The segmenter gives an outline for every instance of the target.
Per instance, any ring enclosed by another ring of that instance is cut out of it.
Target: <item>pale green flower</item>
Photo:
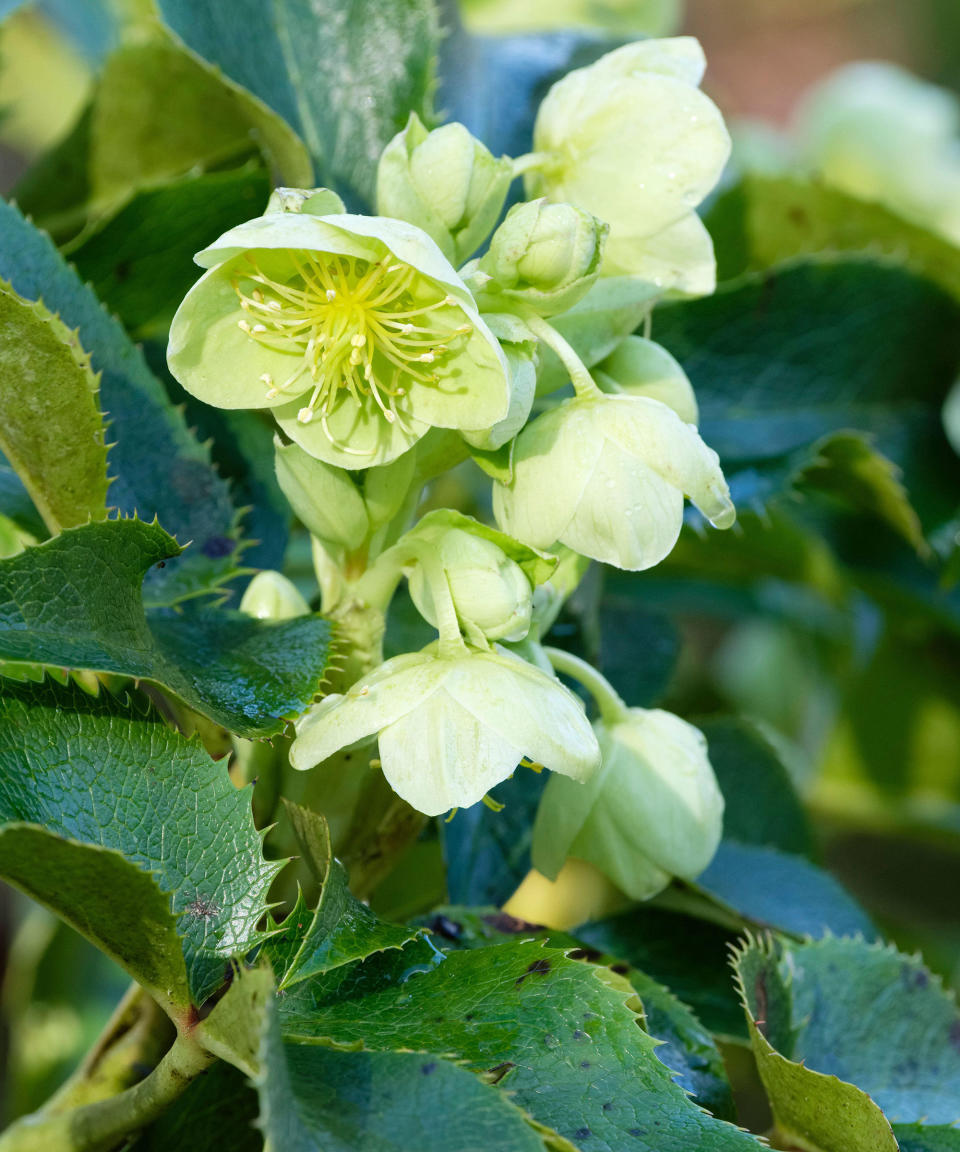
[[[648,397],[666,404],[686,423],[696,425],[699,419],[698,407],[692,385],[682,367],[666,349],[652,341],[632,334],[622,341],[615,350],[592,370],[593,377],[606,392]]]
[[[730,152],[730,139],[719,110],[698,88],[705,66],[702,49],[692,37],[637,42],[611,52],[589,67],[573,71],[553,86],[540,107],[534,130],[534,164],[525,175],[527,194],[574,204],[610,225],[602,275],[637,275],[662,289],[700,295],[712,291],[716,277],[711,239],[694,211],[718,181]]]
[[[512,307],[546,316],[566,311],[584,297],[599,273],[608,226],[589,214],[568,204],[553,204],[541,199],[513,206],[491,239],[488,251],[478,262],[477,271],[491,279],[483,284],[481,302],[489,301],[491,311],[508,310]]]
[[[343,748],[377,737],[383,774],[395,792],[419,811],[431,816],[478,802],[492,787],[509,777],[524,757],[575,779],[586,779],[599,763],[598,744],[579,700],[554,678],[502,650],[482,652],[464,650],[460,656],[442,656],[429,651],[395,657],[355,684],[345,695],[327,696],[298,722],[290,762],[298,769],[309,769]]]
[[[601,769],[582,785],[557,777],[549,779],[536,817],[533,842],[533,865],[547,877],[555,878],[568,855],[591,862],[603,872],[623,891],[635,900],[647,900],[668,885],[674,876],[693,881],[709,864],[721,839],[724,802],[708,757],[706,741],[698,729],[666,711],[624,708],[618,718],[594,724],[602,756]]]
[[[547,548],[559,541],[580,554],[628,570],[644,570],[662,561],[672,549],[682,528],[684,495],[718,528],[730,528],[736,514],[715,452],[704,444],[695,429],[664,404],[645,397],[595,394],[568,400],[535,419],[517,438],[514,449],[512,482],[494,484],[494,514],[503,531],[537,548]]]
[[[507,415],[511,399],[508,367],[497,342],[478,313],[469,291],[432,241],[421,229],[397,220],[341,214],[318,217],[306,212],[276,211],[233,228],[195,258],[209,270],[188,293],[172,323],[168,356],[171,371],[189,392],[212,405],[227,408],[270,408],[283,431],[313,456],[343,468],[360,469],[391,461],[417,442],[431,426],[470,431],[484,431]]]
[[[406,127],[391,140],[380,157],[377,182],[377,204],[380,215],[406,220],[420,227],[434,239],[447,259],[458,265],[467,260],[489,235],[501,213],[513,175],[512,161],[507,157],[497,158],[461,124],[453,121],[429,132],[413,112]]]

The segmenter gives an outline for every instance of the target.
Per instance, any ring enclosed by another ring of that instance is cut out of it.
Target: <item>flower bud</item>
[[[682,526],[685,494],[716,528],[729,528],[735,520],[735,511],[715,452],[667,406],[648,397],[597,395],[568,400],[540,416],[523,430],[514,444],[512,481],[494,483],[494,514],[502,530],[534,547],[548,549],[557,541],[585,556],[628,570],[644,570],[662,561],[674,547]]]
[[[462,124],[450,123],[429,132],[416,115],[412,113],[406,128],[392,139],[383,152],[379,163],[377,189],[378,210],[381,215],[405,220],[416,225],[433,238],[447,258],[457,265],[463,263],[487,238],[502,210],[513,175],[511,160],[505,157],[497,159]]]
[[[251,580],[240,602],[240,611],[255,618],[265,620],[286,620],[311,613],[309,605],[291,581],[280,573],[272,570],[265,570],[260,572]]]
[[[488,640],[518,640],[527,634],[531,620],[532,592],[530,582],[520,567],[492,542],[460,529],[452,529],[443,535],[437,551],[458,617],[476,626]],[[410,595],[419,611],[435,628],[438,624],[430,583],[425,578],[422,566],[418,564],[412,570],[409,580]]]
[[[607,392],[647,397],[659,401],[675,411],[685,423],[696,425],[698,421],[698,407],[691,383],[680,365],[665,348],[649,340],[631,334],[593,370],[594,379]]]
[[[281,213],[303,213],[319,216],[332,215],[345,213],[345,206],[338,194],[327,188],[306,189],[283,187],[277,187],[271,194],[264,214]]]
[[[543,794],[533,832],[533,864],[542,874],[555,879],[568,855],[593,863],[634,900],[648,899],[668,885],[673,876],[692,881],[707,867],[721,839],[724,801],[708,758],[706,741],[698,729],[666,711],[629,708],[614,722],[597,721],[594,726],[601,749],[601,770],[582,785],[551,777]]]
[[[359,490],[347,472],[312,456],[297,444],[282,444],[278,439],[275,443],[275,466],[278,483],[295,514],[312,535],[323,542],[327,550],[352,550],[360,547],[370,528],[367,512]]]
[[[492,238],[489,249],[479,262],[478,270],[492,279],[483,288],[485,296],[522,302],[538,314],[546,316],[565,311],[585,295],[599,272],[608,227],[589,213],[565,203],[550,204],[543,199],[513,206]]]

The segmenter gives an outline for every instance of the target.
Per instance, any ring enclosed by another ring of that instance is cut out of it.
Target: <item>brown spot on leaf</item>
[[[220,907],[216,902],[199,894],[195,899],[186,905],[185,911],[190,915],[198,919],[208,919],[217,915],[221,911]]]
[[[482,920],[495,930],[507,934],[519,934],[539,931],[542,926],[514,917],[505,912],[501,911],[496,913],[485,915]]]
[[[552,967],[549,959],[545,957],[532,962],[528,967],[525,973],[516,979],[516,985],[522,984],[528,975],[544,975],[548,973]]]
[[[485,1077],[490,1084],[498,1084],[515,1065],[513,1062],[506,1061],[488,1070]]]

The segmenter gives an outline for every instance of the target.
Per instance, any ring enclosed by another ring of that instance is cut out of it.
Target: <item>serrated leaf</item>
[[[733,1118],[733,1102],[722,1059],[711,1035],[693,1012],[660,983],[645,973],[628,965],[613,956],[586,945],[574,935],[528,924],[494,908],[468,908],[449,905],[440,907],[419,922],[436,934],[445,946],[480,948],[515,939],[537,939],[556,947],[566,948],[570,957],[609,967],[615,974],[624,976],[641,998],[644,1030],[662,1043],[655,1051],[658,1058],[674,1073],[676,1081],[704,1108],[723,1119]]]
[[[98,382],[76,335],[40,304],[27,302],[0,283],[0,449],[17,472],[51,533],[106,516],[107,462],[103,420],[98,403]]]
[[[960,1055],[957,1044],[960,1021],[955,1002],[917,958],[906,957],[890,947],[870,946],[861,939],[830,939],[798,945],[785,940],[751,941],[733,958],[758,1064],[780,1130],[823,1152],[862,1152],[898,1147],[887,1120],[951,1125],[960,1105]]]
[[[283,925],[275,948],[268,946],[268,954],[273,962],[280,990],[284,991],[305,980],[389,949],[399,949],[419,936],[421,930],[385,922],[350,892],[346,871],[333,854],[326,822],[319,814],[285,801],[285,806],[301,851],[321,888],[318,904],[312,914],[307,912],[300,899],[290,916],[290,929]]]
[[[178,555],[180,546],[157,525],[134,520],[116,520],[81,526],[0,563],[0,658],[60,668],[92,669],[154,683],[179,697],[185,704],[241,736],[269,735],[281,731],[285,719],[303,712],[316,694],[329,657],[331,633],[330,623],[315,615],[284,621],[259,621],[238,612],[210,610],[181,613],[144,609],[139,588],[148,569]]]
[[[15,207],[0,200],[0,275],[26,300],[40,300],[69,327],[78,329],[80,343],[92,358],[92,367],[101,374],[100,403],[110,422],[110,472],[115,476],[109,492],[111,505],[148,519],[158,515],[169,530],[193,545],[192,553],[151,574],[149,583],[158,585],[179,574],[181,566],[194,570],[193,585],[210,586],[223,579],[225,562],[236,553],[236,512],[226,483],[218,476],[205,449],[191,436],[181,413],[171,406],[158,379],[150,372],[141,352],[130,340],[119,323],[105,312],[93,293],[65,263],[48,238],[23,218]]]
[[[453,953],[436,963],[425,944],[411,945],[401,953],[385,953],[351,970],[341,970],[293,988],[278,1004],[282,1031],[287,1039],[384,1052],[405,1049],[439,1052],[495,1079],[533,1119],[580,1149],[616,1149],[629,1138],[632,1149],[665,1152],[696,1147],[700,1152],[756,1147],[753,1137],[698,1110],[654,1053],[656,1044],[638,1025],[633,1011],[626,1005],[623,985],[616,989],[602,979],[606,970],[569,958],[559,950],[524,941]]]
[[[165,338],[169,322],[183,297],[197,279],[198,271],[192,256],[215,236],[262,212],[271,188],[265,170],[249,166],[235,171],[192,174],[160,186],[139,191],[111,215],[86,232],[70,250],[70,258],[101,299],[139,339],[155,335]]]
[[[960,264],[955,247],[946,239],[910,222],[879,203],[862,200],[837,189],[797,177],[775,177],[752,173],[718,197],[705,218],[715,244],[719,279],[724,280],[811,254],[859,253],[879,256],[916,272],[960,297]]]
[[[724,839],[709,866],[698,878],[694,886],[719,904],[755,926],[775,928],[798,937],[808,935],[819,937],[826,933],[845,934],[861,933],[873,939],[876,932],[868,916],[835,878],[803,857],[764,846]]]
[[[235,789],[223,767],[210,759],[199,740],[186,741],[151,710],[103,694],[93,698],[72,687],[7,685],[0,702],[0,819],[4,826],[1,840],[9,845],[0,855],[5,876],[48,905],[114,957],[173,1013],[183,1015],[191,1000],[199,1004],[223,982],[229,958],[247,952],[260,938],[256,925],[264,913],[267,890],[280,865],[264,861],[250,809],[250,792]]]
[[[582,925],[576,929],[578,939],[620,958],[646,973],[665,986],[684,1003],[692,1007],[708,1029],[716,1035],[739,1038],[746,1036],[744,1020],[727,969],[727,955],[736,934],[716,924],[668,910],[643,905],[610,918]]]
[[[817,459],[825,438],[850,430],[869,435],[877,450],[902,470],[905,489],[927,533],[954,516],[960,465],[942,430],[940,407],[960,364],[960,306],[933,283],[882,261],[842,257],[793,264],[726,284],[711,298],[666,306],[657,310],[654,336],[680,360],[697,388],[703,438],[719,452],[735,498],[742,506],[761,506],[775,496],[790,491],[793,479]],[[878,491],[871,487],[867,508],[886,507],[887,480]],[[864,492],[847,481],[846,494],[862,508]]]
[[[384,146],[405,124],[411,110],[429,120],[438,33],[433,5],[423,0],[276,0],[269,8],[256,0],[198,5],[188,0],[157,0],[161,16],[186,45],[285,119],[304,138],[316,167],[318,181],[367,206],[373,205],[377,161]]]
[[[419,1152],[468,1152],[482,1148],[509,1148],[511,1152],[545,1152],[545,1143],[510,1097],[458,1065],[426,1052],[339,1052],[320,1047],[284,1042],[275,1016],[271,1012],[264,1035],[257,1084],[261,1102],[261,1124],[268,1152],[387,1152],[397,1149],[415,1149]]]
[[[927,555],[929,551],[918,516],[903,485],[901,471],[894,463],[875,450],[864,435],[840,432],[813,446],[810,458],[803,463],[791,480],[792,485],[801,490],[824,493],[857,510],[872,514],[884,520],[922,555]]]

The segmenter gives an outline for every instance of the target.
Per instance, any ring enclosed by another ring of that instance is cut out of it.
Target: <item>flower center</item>
[[[296,355],[299,362],[287,379],[280,384],[267,372],[260,377],[271,400],[279,395],[297,396],[311,389],[308,403],[298,411],[298,421],[307,424],[318,414],[325,425],[341,389],[346,389],[358,403],[371,396],[386,420],[405,428],[400,410],[411,380],[435,385],[440,378],[432,366],[450,353],[449,342],[470,335],[472,326],[454,321],[462,318],[459,302],[430,284],[411,267],[388,255],[381,262],[303,250],[286,251],[297,271],[284,282],[266,275],[252,255],[247,255],[248,266],[232,284],[247,317],[237,325],[259,344],[278,352]]]

